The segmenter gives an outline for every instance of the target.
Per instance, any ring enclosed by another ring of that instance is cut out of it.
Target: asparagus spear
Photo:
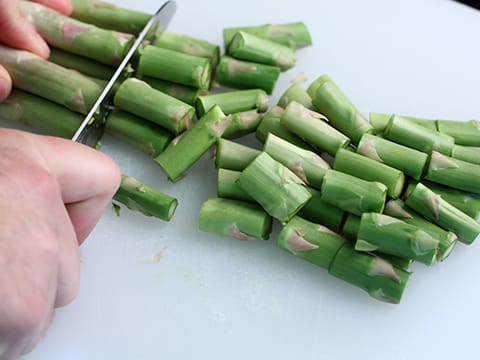
[[[410,276],[409,272],[395,267],[386,260],[372,254],[355,251],[351,245],[346,243],[337,253],[332,263],[329,268],[329,273],[364,290],[371,296],[379,300],[391,303],[399,303],[406,285]]]
[[[285,225],[279,234],[277,240],[277,246],[287,251],[296,256],[321,267],[328,269],[333,261],[338,251],[345,243],[345,239],[331,230],[321,225],[310,222],[299,217],[295,216]]]
[[[155,40],[153,44],[155,46],[195,56],[210,59],[213,69],[217,66],[220,54],[220,47],[217,45],[185,35],[176,34],[169,32],[162,32]]]
[[[405,175],[400,171],[387,165],[375,161],[371,159],[344,149],[340,149],[336,154],[333,166],[335,170],[346,173],[361,179],[368,181],[378,181],[386,186],[388,195],[393,198],[398,198],[402,192],[405,182]]]
[[[140,75],[152,77],[185,85],[204,90],[209,90],[212,72],[211,62],[208,59],[181,53],[167,49],[159,48],[150,44],[139,49],[140,57],[137,70]]]
[[[266,240],[270,235],[272,227],[272,219],[268,214],[256,205],[240,201],[217,198],[210,198],[205,201],[200,209],[199,224],[200,230],[233,237],[239,240],[251,240],[258,238]]]
[[[190,127],[192,119],[195,113],[195,109],[191,106],[161,92],[154,89],[146,83],[140,80],[133,78],[129,78],[123,82],[117,90],[114,96],[114,105],[123,110],[128,111],[160,125],[174,134],[179,134]]]
[[[148,84],[153,88],[177,99],[181,101],[190,105],[194,106],[196,100],[199,96],[209,94],[206,90],[197,89],[192,87],[187,86],[146,76],[141,79]]]
[[[429,182],[423,182],[423,184],[437,194],[438,194],[446,201],[452,205],[468,215],[474,219],[478,219],[480,215],[480,196],[475,194],[469,193],[449,187],[447,187],[437,184]],[[411,182],[407,187],[406,196],[412,192],[415,187],[416,183]]]
[[[72,17],[85,22],[104,28],[132,34],[136,34],[140,33],[150,19],[151,15],[142,12],[121,8],[109,2],[93,0],[71,0],[73,8]]]
[[[279,76],[280,72],[279,68],[273,66],[237,60],[227,56],[222,56],[216,70],[216,76],[215,80],[221,85],[235,88],[246,89],[256,88],[261,89],[270,94],[272,93]]]
[[[84,117],[50,101],[34,95],[15,89],[6,101],[0,104],[0,117],[9,120],[21,122],[40,130],[50,135],[66,138],[71,138],[78,128]],[[113,111],[110,114],[105,125],[105,131],[115,137],[123,140],[138,148],[150,156],[155,156],[164,150],[170,141],[172,136],[167,132],[157,125],[137,117],[131,114],[119,111]]]
[[[223,30],[224,44],[226,49],[227,48],[235,34],[239,31],[247,32],[293,48],[299,48],[311,45],[312,41],[307,28],[304,23],[300,22],[295,23],[279,24],[271,25],[273,24],[267,24],[259,26],[255,26],[231,28],[227,28]]]
[[[28,52],[13,49],[0,45],[0,64],[8,71],[12,78],[14,85],[18,88],[48,99],[66,107],[74,111],[86,114],[93,105],[102,91],[102,88],[89,79],[75,71],[69,70],[55,64],[42,59],[34,54]]]
[[[418,261],[430,266],[435,262],[437,255],[437,249],[440,242],[418,227],[407,223],[399,219],[391,217],[386,215],[373,213],[364,213],[362,216],[355,246],[355,250],[360,251],[376,251]]]
[[[471,244],[480,233],[480,224],[476,221],[446,201],[442,199],[440,195],[436,194],[421,183],[418,183],[406,199],[406,205],[448,231],[454,232],[459,238],[459,240],[467,244]]]
[[[19,1],[20,12],[30,20],[46,40],[50,44],[56,47],[100,62],[109,65],[118,65],[121,61],[132,43],[133,39],[131,35],[102,29],[90,24],[84,23],[65,16],[45,6],[31,2],[23,1]]]
[[[303,218],[312,222],[323,225],[336,232],[339,232],[345,217],[345,212],[342,210],[322,200],[320,192],[310,187],[306,189],[313,195],[310,199],[299,212],[298,215]]]
[[[154,123],[145,120],[127,112],[121,111],[117,109],[111,112],[108,116],[105,127],[105,131],[113,136],[126,142],[138,148],[149,156],[154,157],[158,156],[169,144],[173,137],[168,131]]]
[[[428,156],[424,153],[370,134],[364,134],[359,143],[357,149],[357,153],[379,162],[390,166],[401,171],[417,180],[419,180],[423,173],[427,162]]]
[[[293,100],[287,107],[281,117],[281,124],[289,130],[303,139],[310,144],[331,155],[335,155],[339,149],[343,148],[349,145],[350,139],[335,129],[325,122],[326,118],[321,114],[317,113],[306,108]]]
[[[278,102],[277,105],[283,108],[285,108],[293,101],[303,105],[305,107],[310,110],[314,110],[311,97],[301,86],[297,84],[293,84],[283,93]]]
[[[60,49],[52,48],[48,61],[52,62],[56,64],[69,69],[76,70],[85,75],[100,79],[107,80],[111,79],[115,71],[114,68],[100,63],[85,57],[77,55],[64,51]]]
[[[451,156],[454,158],[468,162],[474,164],[480,165],[480,148],[473,147],[469,147],[458,145],[454,145]]]
[[[374,132],[378,134],[383,133],[386,129],[390,118],[395,115],[388,114],[376,113],[369,113],[370,124],[374,127]],[[425,119],[408,116],[402,116],[402,118],[406,119],[421,126],[433,131],[437,131],[437,126],[435,120]]]
[[[425,179],[441,184],[449,186],[458,189],[475,193],[480,195],[480,165],[470,163],[449,157],[433,150],[431,157],[430,163],[426,174]]]
[[[256,136],[259,141],[263,143],[265,142],[269,133],[271,133],[289,142],[294,145],[307,150],[312,150],[312,147],[306,143],[301,139],[297,136],[289,131],[283,126],[281,124],[281,116],[283,115],[284,109],[277,106],[275,106],[266,114],[264,116],[256,130]]]
[[[171,181],[175,181],[179,179],[221,136],[230,123],[230,118],[225,115],[218,106],[215,106],[208,112],[186,132],[173,140],[171,144],[159,155],[155,159],[165,172]]]
[[[257,112],[257,110],[251,110],[247,111],[239,112],[231,115],[231,123],[222,136],[229,139],[241,137],[255,131],[262,119],[262,115]]]
[[[447,135],[426,128],[413,122],[407,118],[396,116],[390,118],[387,128],[385,129],[384,136],[388,139],[398,143],[418,150],[426,153],[430,153],[433,151],[438,151],[446,155],[450,155],[454,144],[454,139]]]
[[[177,199],[162,193],[150,187],[143,184],[137,180],[130,176],[122,175],[122,179],[120,187],[114,196],[114,200],[125,205],[130,209],[141,212],[147,216],[153,216],[163,220],[169,221],[173,216],[178,204]]]
[[[242,189],[238,184],[238,180],[242,172],[237,171],[219,168],[218,170],[217,185],[217,197],[256,203],[255,200]]]
[[[242,171],[260,154],[259,150],[224,139],[218,139],[215,154],[215,164],[217,168],[222,168],[231,170]]]
[[[360,179],[350,175],[333,170],[328,170],[324,177],[321,190],[322,195],[321,199],[346,211],[353,214],[360,215],[365,212],[383,212],[386,196],[387,187],[379,182],[371,182]]]
[[[238,183],[243,190],[254,199],[272,216],[282,222],[287,222],[300,210],[311,197],[302,180],[287,168],[272,158],[267,153],[262,152],[244,169],[238,181]]]
[[[252,89],[250,90],[244,90],[207,95],[199,96],[196,102],[197,115],[202,116],[214,106],[218,105],[226,115],[254,109],[258,110],[258,112],[263,112],[267,110],[268,106],[269,98],[262,89]]]
[[[373,128],[345,95],[327,75],[322,75],[309,87],[308,91],[312,99],[313,104],[317,111],[325,115],[328,119],[332,126],[343,133],[351,139],[352,143],[357,144],[364,133],[372,132]]]
[[[239,31],[232,38],[227,49],[227,53],[231,56],[238,59],[279,67],[283,72],[291,68],[295,65],[295,54],[293,49],[287,46],[279,44],[247,32]]]
[[[442,133],[454,137],[456,145],[473,146],[480,146],[480,120],[472,120],[463,122],[444,120],[437,120],[436,122],[438,131]]]
[[[270,155],[274,159],[288,168],[307,184],[318,189],[321,188],[322,181],[326,171],[330,166],[319,156],[313,152],[298,147],[272,134],[269,134],[264,145],[264,151]]]
[[[385,207],[384,214],[400,219],[409,224],[416,226],[427,233],[433,238],[438,240],[439,243],[437,251],[437,260],[442,261],[451,253],[456,243],[457,235],[451,232],[444,230],[413,211],[406,206],[403,201],[398,199],[388,201]]]

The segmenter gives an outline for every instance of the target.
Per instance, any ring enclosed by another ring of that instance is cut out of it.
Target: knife
[[[103,134],[105,123],[108,115],[112,108],[112,100],[116,86],[129,76],[133,71],[131,64],[133,58],[137,50],[145,40],[152,40],[167,28],[176,10],[176,3],[172,1],[166,1],[158,10],[148,22],[140,33],[103,91],[85,118],[72,138],[73,141],[79,142],[93,147],[97,146]]]

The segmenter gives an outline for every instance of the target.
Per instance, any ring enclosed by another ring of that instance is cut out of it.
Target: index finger
[[[12,86],[12,82],[10,77],[6,70],[0,65],[0,103],[2,102],[7,98],[11,91]]]

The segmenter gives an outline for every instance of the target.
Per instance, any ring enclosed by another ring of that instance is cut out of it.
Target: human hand
[[[17,8],[17,0],[0,0],[0,42],[12,47],[30,51],[44,58],[48,58],[50,53],[49,47],[35,29],[25,18],[21,16]],[[72,11],[72,6],[69,0],[34,0],[37,2],[54,9],[66,15],[70,15]],[[0,66],[0,103],[10,94],[12,84],[11,79],[6,70]]]
[[[79,286],[79,244],[87,237],[120,184],[120,173],[116,164],[104,154],[82,145],[67,140],[30,134],[14,130],[0,129],[0,360],[10,360],[30,351],[42,337],[49,324],[54,308],[68,304],[76,296]]]

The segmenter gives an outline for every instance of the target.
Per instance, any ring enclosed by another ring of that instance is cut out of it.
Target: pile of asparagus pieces
[[[361,288],[377,299],[398,304],[410,276],[408,269],[413,260],[429,265],[447,258],[457,241],[471,245],[480,232],[477,220],[480,210],[480,149],[480,123],[476,121],[427,120],[395,115],[371,113],[368,122],[327,74],[320,76],[305,90],[298,84],[291,85],[268,113],[269,99],[280,73],[295,66],[295,49],[312,44],[304,23],[224,29],[225,55],[220,56],[220,46],[182,35],[163,32],[154,43],[142,47],[131,76],[116,89],[113,109],[106,122],[107,132],[141,149],[157,162],[171,181],[179,181],[202,155],[215,145],[215,164],[218,169],[217,198],[208,198],[200,210],[200,229],[242,240],[269,239],[274,218],[283,225],[276,243],[280,248],[326,269],[333,275]],[[128,49],[134,37],[149,19],[149,15],[90,0],[74,0],[73,20],[32,2],[20,2],[21,9],[54,47],[49,62],[29,53],[0,46],[0,62],[12,75],[16,89],[5,104],[0,104],[0,117],[25,122],[52,135],[71,137]],[[168,221],[173,215],[178,201],[125,175],[115,199],[133,209]],[[248,147],[231,140],[254,132],[263,146],[262,150]]]

